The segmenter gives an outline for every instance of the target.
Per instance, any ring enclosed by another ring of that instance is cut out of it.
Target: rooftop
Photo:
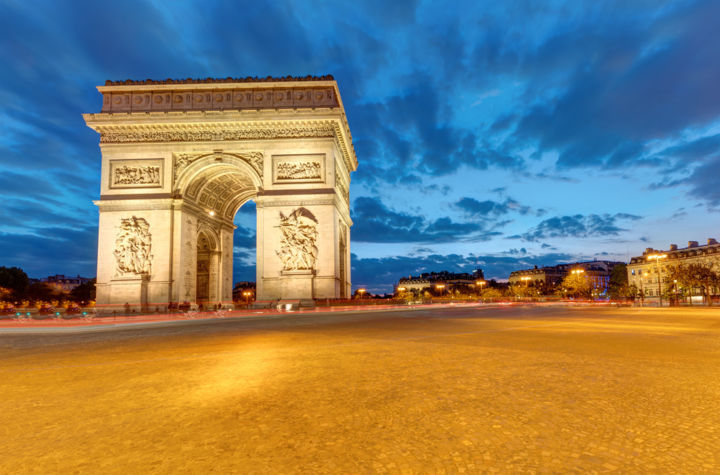
[[[269,76],[262,78],[256,77],[234,78],[230,77],[224,78],[199,78],[173,79],[155,80],[151,79],[139,80],[135,80],[129,79],[116,81],[106,80],[105,86],[151,85],[186,84],[202,84],[225,83],[253,83],[276,82],[320,81],[331,81],[335,79],[332,75],[314,76],[309,75],[305,76],[295,76],[277,77]]]

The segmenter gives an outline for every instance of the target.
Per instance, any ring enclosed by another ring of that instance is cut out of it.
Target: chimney
[[[715,238],[708,238],[707,243],[709,245],[711,245],[718,244],[718,243]]]
[[[698,241],[688,241],[688,248],[691,248],[698,247]]]
[[[670,244],[670,249],[668,250],[672,251],[676,251],[678,248],[677,244]]]

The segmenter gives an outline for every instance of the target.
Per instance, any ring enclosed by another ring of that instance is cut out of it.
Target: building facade
[[[602,294],[606,292],[608,288],[612,271],[615,266],[623,263],[615,261],[596,260],[590,261],[561,264],[539,268],[537,266],[532,269],[528,269],[515,271],[510,274],[509,281],[509,285],[525,285],[548,289],[558,286],[568,274],[574,270],[581,270],[590,281],[593,288],[597,294]]]
[[[479,268],[471,273],[452,273],[447,271],[424,273],[419,276],[411,276],[399,279],[396,289],[397,292],[412,292],[417,293],[432,289],[436,289],[440,286],[440,288],[448,290],[459,287],[474,288],[478,281],[484,281],[484,272]]]
[[[650,299],[659,299],[660,294],[670,290],[682,295],[683,288],[676,282],[671,282],[667,272],[667,266],[698,264],[710,265],[720,273],[720,244],[715,238],[709,238],[706,244],[700,245],[698,241],[689,241],[687,247],[679,248],[677,244],[670,244],[669,250],[659,250],[651,248],[646,248],[642,255],[632,258],[627,268],[628,278],[628,283],[636,287],[640,296]],[[689,289],[690,296],[701,298],[701,292],[697,289]],[[719,289],[711,289],[710,295],[717,295]]]
[[[39,279],[36,281],[44,283],[53,289],[56,293],[69,292],[80,285],[92,281],[93,279],[78,276],[74,277],[62,275],[54,275]]]

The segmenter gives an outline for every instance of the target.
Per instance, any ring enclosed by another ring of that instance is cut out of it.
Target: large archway
[[[103,112],[84,116],[88,125],[101,134],[102,170],[98,251],[98,306],[107,309],[126,304],[159,306],[177,302],[231,304],[233,282],[233,219],[241,207],[251,199],[256,203],[256,272],[257,296],[259,300],[331,298],[347,296],[350,288],[349,191],[350,174],[357,164],[337,85],[331,78],[306,78],[294,81],[183,81],[109,83],[99,89],[103,94]]]

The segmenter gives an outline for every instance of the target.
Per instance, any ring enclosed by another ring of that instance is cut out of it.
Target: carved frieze
[[[299,207],[286,216],[280,211],[280,223],[279,227],[282,235],[280,249],[275,252],[281,260],[284,271],[291,271],[314,270],[318,252],[317,242],[318,236],[318,222],[314,215],[307,208]]]
[[[163,159],[129,159],[127,160],[110,160],[109,165],[110,170],[109,185],[110,189],[123,188],[143,188],[162,187],[163,179]]]
[[[272,157],[273,169],[273,179],[274,183],[299,183],[306,182],[315,183],[324,181],[325,169],[324,165],[325,161],[325,154],[305,154],[303,155],[275,155]]]
[[[317,161],[302,161],[304,162],[288,163],[279,163],[277,169],[276,178],[278,181],[287,180],[295,181],[302,180],[313,180],[321,178],[321,162]]]
[[[165,130],[161,128],[154,130],[113,130],[101,131],[100,143],[162,142],[186,142],[252,140],[263,139],[268,140],[286,138],[312,138],[333,137],[334,129],[331,124],[322,123],[293,126],[234,128],[229,127],[205,129],[197,129]]]
[[[115,244],[115,248],[113,254],[116,260],[116,271],[119,276],[138,275],[149,275],[151,272],[151,235],[149,231],[149,224],[145,219],[132,216],[133,217],[121,219],[118,229]]]

